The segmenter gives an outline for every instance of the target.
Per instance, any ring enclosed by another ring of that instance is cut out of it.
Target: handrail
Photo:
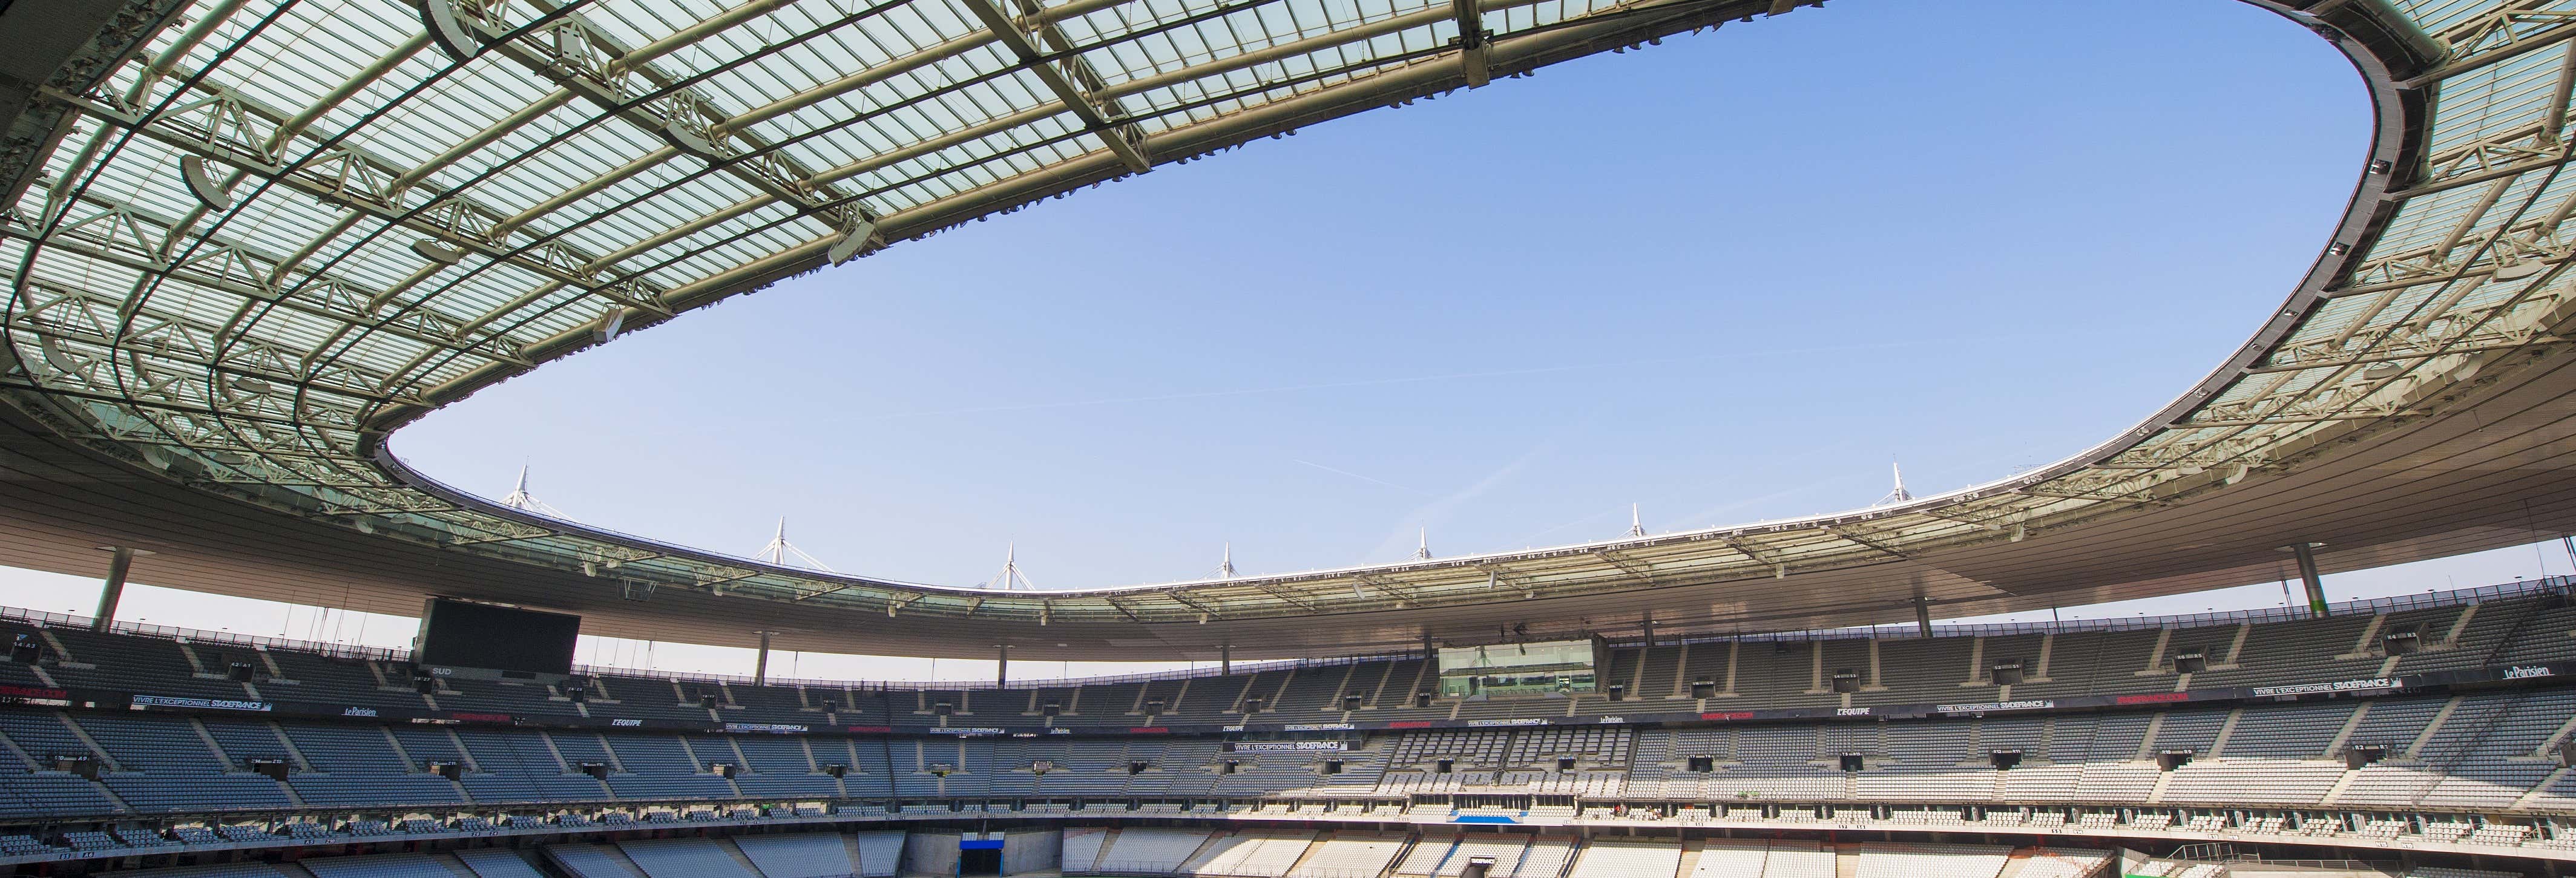
[[[908,681],[770,677],[764,685],[891,691],[966,691],[1047,689],[1198,678],[1420,658],[1417,652],[1290,659],[1240,663],[1228,670],[1222,667],[1021,681],[998,687],[994,681]],[[2304,608],[2275,607],[2237,611],[2043,622],[1933,625],[1934,638],[2186,628],[2299,621],[2312,618]],[[342,659],[409,662],[410,650],[242,634],[116,620],[107,629],[113,633],[307,653]],[[2553,576],[2502,584],[2343,602],[2329,605],[2330,615],[2396,612],[2576,592],[2576,576]],[[1810,631],[1709,634],[1657,639],[1658,645],[1894,638],[1920,636],[1916,625],[1888,625]],[[675,680],[734,685],[753,684],[750,676],[575,664],[577,675]],[[0,605],[0,619],[44,627],[88,629],[93,621],[89,617]],[[1616,646],[1642,646],[1641,638],[1611,641]]]

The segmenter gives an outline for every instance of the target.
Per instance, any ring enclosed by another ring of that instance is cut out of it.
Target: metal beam
[[[1480,88],[1490,83],[1489,46],[1492,37],[1484,26],[1480,0],[1451,0],[1452,17],[1459,34],[1452,39],[1458,48],[1462,70],[1469,88]]]
[[[1132,124],[1112,118],[1109,102],[1093,95],[1103,84],[1099,75],[1077,56],[1058,63],[1046,62],[1029,32],[995,5],[995,0],[961,0],[992,34],[1068,109],[1082,120],[1084,130],[1098,137],[1132,172],[1141,173],[1151,170],[1153,163],[1143,150],[1143,131]]]

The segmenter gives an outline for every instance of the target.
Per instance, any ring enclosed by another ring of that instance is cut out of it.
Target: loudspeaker
[[[2388,632],[2382,635],[2382,644],[2385,655],[2396,656],[2410,655],[2419,651],[2421,642],[2420,629],[2416,626],[2409,626],[2400,630]]]
[[[1990,668],[1991,680],[1995,685],[2017,685],[2024,681],[2024,670],[2022,662],[2018,660],[2005,660],[1993,663]]]
[[[2195,649],[2175,653],[2173,660],[2174,667],[2178,673],[2199,673],[2206,670],[2207,665],[2206,654],[2201,650]]]
[[[97,779],[98,773],[96,764],[90,755],[56,755],[49,761],[53,770],[70,773],[80,777],[93,780]]]

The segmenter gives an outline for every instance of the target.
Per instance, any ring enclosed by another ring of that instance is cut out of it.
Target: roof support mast
[[[753,556],[755,560],[759,560],[781,567],[805,566],[826,572],[836,572],[818,559],[788,542],[784,535],[784,518],[780,517],[772,540]]]

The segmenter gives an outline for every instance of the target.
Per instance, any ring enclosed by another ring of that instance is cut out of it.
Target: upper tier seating
[[[928,722],[935,704],[947,700],[956,716],[1029,723],[1048,699],[1068,708],[1050,721],[1059,726],[1117,727],[1136,724],[1151,710],[1156,722],[1239,722],[1250,699],[1261,699],[1261,721],[1314,722],[1621,714],[1637,711],[1841,706],[1826,677],[1847,669],[1864,677],[1855,706],[2172,691],[2178,683],[2194,688],[2322,681],[2576,658],[2576,607],[2548,607],[2532,585],[2523,594],[2470,603],[2474,592],[2459,592],[2434,605],[2378,611],[2367,605],[2330,618],[2241,622],[2219,617],[2172,620],[2170,629],[2102,630],[2074,624],[2050,638],[2034,633],[1868,639],[1834,634],[1613,649],[1608,677],[1637,688],[1620,702],[1596,692],[1572,697],[1413,704],[1410,694],[1429,684],[1428,667],[1418,659],[1347,661],[1213,677],[991,691],[917,691],[815,684],[766,686],[603,673],[589,678],[591,716],[775,723]],[[207,635],[188,641],[0,619],[0,642],[25,633],[46,643],[34,668],[0,656],[0,681],[40,684],[39,671],[62,685],[165,695],[504,712],[533,716],[572,716],[580,711],[549,686],[450,679],[426,697],[407,688],[408,667],[398,662],[338,658],[276,647],[255,651]],[[787,748],[703,753],[646,743],[641,763],[609,781],[621,795],[713,795],[706,762],[749,762],[737,783],[779,794],[824,794],[829,786]],[[1549,767],[1556,756],[1573,756],[1583,767],[1627,759],[1613,730],[1566,730],[1508,743],[1467,732],[1393,755],[1397,768],[1448,757],[1467,767]],[[1996,686],[1991,668],[2005,661],[2024,663],[2022,683]],[[2175,672],[2176,655],[2199,653],[2208,668],[2188,675]],[[2390,656],[2386,636],[2412,634],[2415,652]],[[235,660],[255,669],[250,684],[221,678]],[[1702,700],[1690,688],[1703,679],[1717,692]],[[1344,695],[1360,697],[1358,708],[1345,710]],[[562,796],[542,787],[521,796]],[[716,696],[717,709],[699,706],[704,695]]]
[[[696,753],[758,750],[776,757],[826,751],[852,771],[840,788],[857,797],[911,796],[1286,797],[1361,792],[1545,793],[1552,778],[1601,775],[1614,779],[1583,795],[1721,801],[1749,792],[1769,801],[1961,802],[2020,801],[2230,806],[2499,809],[2552,806],[2576,774],[2558,772],[2550,757],[2576,711],[2576,689],[2534,688],[2307,702],[1871,722],[1818,722],[1706,728],[1624,728],[1611,738],[1626,762],[1599,761],[1579,774],[1535,769],[1385,770],[1389,758],[1544,751],[1560,728],[1376,733],[1338,752],[1227,754],[1207,739],[728,737],[625,732],[610,740],[587,731],[465,726],[369,726],[294,720],[231,726],[226,738],[245,748],[267,738],[293,742],[287,784],[226,766],[213,723],[184,716],[0,707],[0,803],[50,816],[287,810],[286,790],[329,792],[304,798],[306,808],[432,803],[603,802],[619,787],[619,802],[727,802],[750,796],[723,777],[690,770]],[[100,779],[26,767],[18,753],[93,756]],[[2344,749],[2382,747],[2387,757],[2355,771],[2345,768]],[[1998,773],[1986,757],[2000,747],[2023,751],[2021,766]],[[2163,773],[2151,757],[2166,750],[2192,753],[2190,763]],[[463,762],[462,785],[427,772],[442,760]],[[618,768],[608,786],[576,769],[585,762]],[[1344,776],[1317,772],[1325,756],[1343,762]],[[1252,768],[1222,774],[1221,762],[1246,757]],[[1841,771],[1844,755],[1861,756],[1862,771]],[[2480,843],[2521,844],[2491,831]],[[1931,821],[1948,812],[1898,809]],[[1042,760],[1055,767],[1041,779],[1030,768]],[[373,819],[351,828],[392,832]],[[1353,773],[1376,783],[1344,783]]]

